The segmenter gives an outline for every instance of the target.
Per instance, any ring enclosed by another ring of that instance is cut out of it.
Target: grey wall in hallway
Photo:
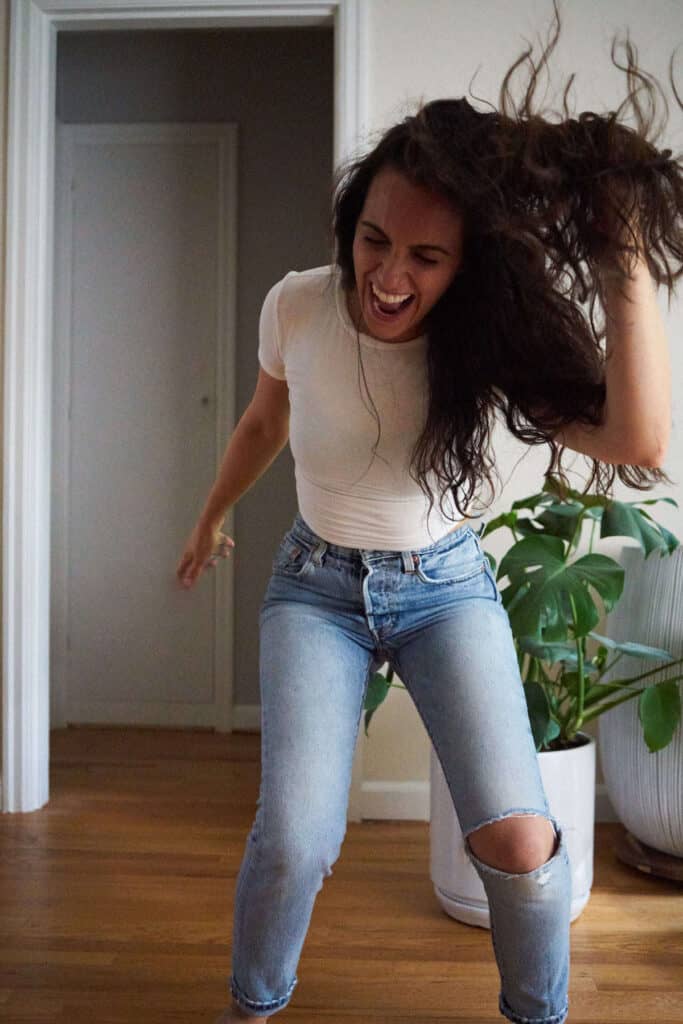
[[[267,289],[288,271],[328,263],[331,257],[328,222],[333,153],[333,31],[326,28],[281,29],[66,32],[58,36],[56,116],[63,122],[234,121],[239,125],[239,261],[237,279],[237,419],[249,403],[257,378],[258,317]],[[296,512],[293,459],[287,446],[267,472],[235,507],[235,704],[258,704],[258,613],[276,545]],[[198,586],[211,583],[205,577]]]

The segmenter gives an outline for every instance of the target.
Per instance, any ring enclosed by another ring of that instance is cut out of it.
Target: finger
[[[194,563],[190,563],[185,570],[181,581],[185,585],[189,585],[194,582],[197,575],[197,571],[194,566]]]

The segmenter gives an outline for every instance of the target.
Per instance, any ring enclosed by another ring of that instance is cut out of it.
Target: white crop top
[[[378,423],[367,394],[359,361],[356,330],[349,314],[339,268],[335,264],[301,271],[291,271],[268,291],[260,314],[258,358],[267,373],[288,383],[290,403],[290,446],[294,460],[299,513],[315,533],[332,544],[375,550],[405,550],[434,544],[462,518],[448,493],[443,502],[452,519],[441,516],[436,475],[429,478],[435,503],[427,523],[428,499],[408,472],[412,449],[423,427],[427,411],[426,334],[402,343],[385,342],[359,332],[364,376],[382,426],[374,458],[372,449],[378,438]]]

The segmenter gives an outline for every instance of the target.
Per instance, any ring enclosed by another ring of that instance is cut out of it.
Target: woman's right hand
[[[219,557],[227,557],[231,547],[235,547],[235,541],[220,530],[222,523],[208,523],[200,518],[190,535],[176,570],[176,574],[182,586],[189,588],[200,575],[204,568],[214,568]]]

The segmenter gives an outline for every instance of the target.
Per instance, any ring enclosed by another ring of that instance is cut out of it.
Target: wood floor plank
[[[259,790],[260,736],[252,733],[218,734],[208,730],[76,728],[51,732],[51,800],[45,808],[33,814],[0,816],[0,1021],[11,1024],[210,1024],[227,1001],[234,888]],[[426,822],[349,822],[341,854],[318,895],[297,973],[300,981],[287,1008],[274,1017],[288,1024],[415,1024],[497,1024],[498,977],[489,931],[454,921],[438,905],[429,876],[429,826]],[[614,851],[621,824],[596,825],[594,885],[588,905],[571,928],[570,1024],[683,1024],[683,888],[678,884],[643,874],[617,860]]]

